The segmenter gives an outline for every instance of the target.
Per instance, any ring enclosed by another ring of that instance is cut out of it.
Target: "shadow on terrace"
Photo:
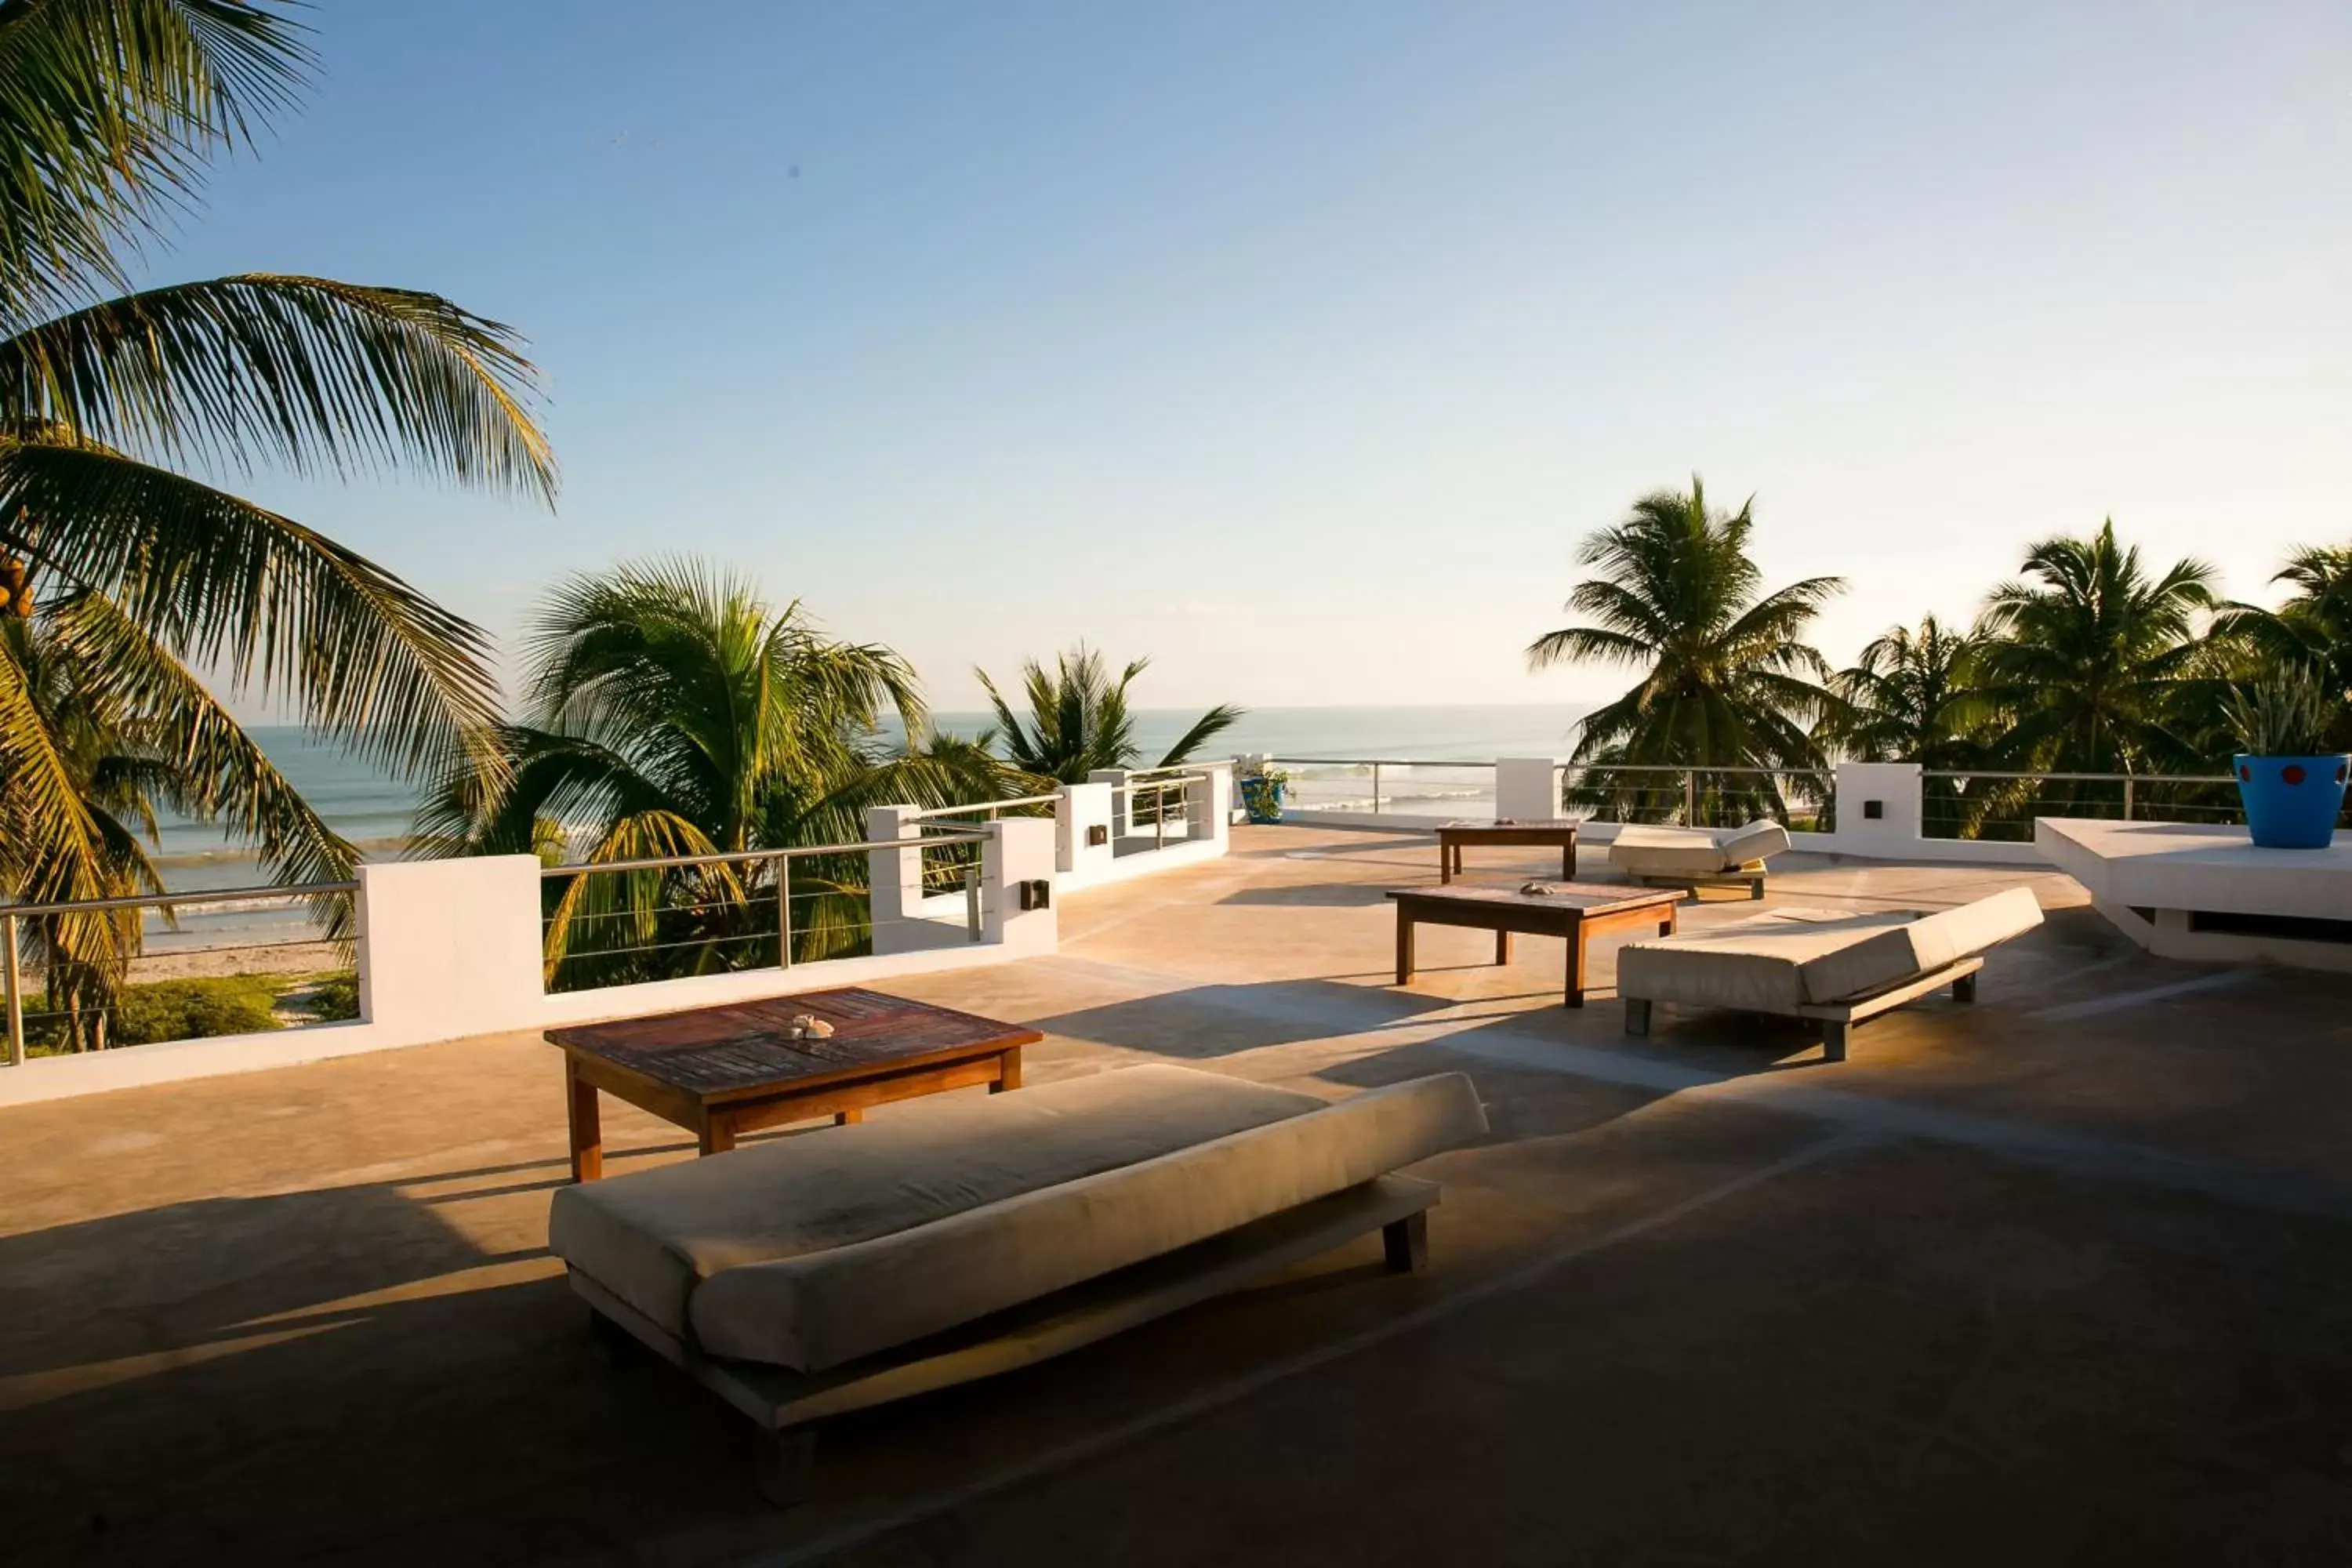
[[[1559,1006],[1559,944],[1528,938],[1501,969],[1481,932],[1429,931],[1413,987],[1391,986],[1385,887],[1435,879],[1426,839],[1277,827],[1237,834],[1231,858],[1069,900],[1058,955],[893,983],[893,991],[1042,1027],[1030,1082],[1166,1059],[1335,1096],[1433,1070],[1466,1070],[1489,1105],[1490,1138],[1416,1169],[1445,1184],[1425,1275],[1387,1276],[1370,1241],[1052,1363],[828,1425],[814,1502],[779,1513],[748,1485],[740,1418],[664,1365],[606,1368],[544,1242],[548,1196],[566,1173],[557,1055],[535,1036],[500,1036],[0,1110],[0,1500],[12,1562],[1297,1562],[2338,1560],[2352,1513],[2352,1164],[2340,1132],[2352,1089],[2340,979],[2160,963],[2118,941],[2063,878],[2017,868],[1909,868],[1788,857],[1772,900],[1861,909],[1938,906],[2023,880],[2053,913],[2048,925],[1995,953],[1975,1007],[1936,998],[1870,1023],[1834,1068],[1801,1029],[1677,1011],[1644,1040],[1622,1036],[1604,951],[1591,1005]],[[608,1101],[608,1172],[692,1157],[676,1129]],[[1542,851],[1474,863],[1472,879],[1541,874]],[[1711,897],[1686,926],[1753,912]]]

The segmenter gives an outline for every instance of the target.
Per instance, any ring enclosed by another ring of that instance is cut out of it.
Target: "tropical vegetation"
[[[193,671],[217,678],[228,694],[278,703],[354,753],[397,771],[495,766],[496,692],[484,635],[386,570],[320,532],[206,481],[273,465],[301,474],[362,476],[394,467],[544,500],[554,494],[555,467],[531,410],[536,375],[511,331],[430,293],[265,271],[136,288],[131,273],[191,208],[209,158],[240,150],[299,97],[314,66],[292,6],[271,0],[0,0],[0,616],[11,627],[0,648],[0,892],[27,903],[97,899],[152,888],[154,873],[137,846],[158,803],[213,821],[257,848],[270,875],[288,882],[346,873],[352,855],[279,778]],[[27,924],[27,937],[67,1011],[103,1007],[139,938],[135,919],[82,916]]]
[[[551,879],[547,913],[550,975],[560,985],[603,984],[774,963],[781,950],[780,898],[791,898],[793,957],[803,960],[864,952],[868,943],[864,853],[785,858],[770,852],[854,843],[864,838],[867,808],[894,804],[936,806],[1022,795],[1034,782],[975,743],[934,735],[912,668],[890,648],[829,637],[797,601],[772,605],[747,578],[682,558],[574,577],[551,591],[526,634],[525,717],[496,731],[499,767],[487,773],[460,759],[437,785],[418,826],[429,853],[528,853],[589,865],[704,858],[696,863]],[[910,742],[892,746],[878,731],[888,718]]]
[[[1033,659],[1024,663],[1022,689],[1029,714],[1025,724],[984,669],[975,672],[994,712],[996,726],[982,737],[982,745],[1001,745],[1013,764],[1030,774],[1062,784],[1085,783],[1095,771],[1133,769],[1143,756],[1129,700],[1129,686],[1149,668],[1150,658],[1136,658],[1113,676],[1099,653],[1083,645],[1059,654],[1052,669]],[[1202,713],[1160,757],[1155,767],[1174,767],[1191,760],[1202,748],[1244,716],[1243,709],[1222,703]]]
[[[1844,586],[1838,577],[1808,578],[1768,592],[1749,549],[1754,528],[1753,499],[1734,513],[1709,507],[1702,481],[1695,475],[1689,491],[1659,490],[1638,499],[1623,521],[1591,534],[1579,547],[1578,561],[1596,573],[1575,585],[1565,606],[1587,621],[1548,633],[1527,650],[1533,668],[1589,661],[1637,668],[1637,684],[1583,719],[1571,760],[1580,765],[1570,799],[1634,820],[1659,820],[1696,809],[1704,820],[1787,812],[1782,780],[1795,773],[1817,783],[1830,758],[1813,726],[1841,711],[1828,662],[1803,637],[1824,604]],[[1696,767],[1732,771],[1700,774],[1688,802],[1680,778],[1643,770]]]
[[[2294,591],[2277,609],[2220,601],[2213,568],[2196,559],[2151,563],[2106,521],[2093,534],[2046,538],[2025,549],[2018,576],[1991,589],[1974,625],[1957,628],[1934,616],[1884,631],[1847,668],[1820,681],[1820,656],[1798,638],[1835,582],[1815,579],[1760,595],[1761,572],[1748,553],[1751,513],[1710,511],[1696,482],[1689,492],[1644,496],[1625,521],[1588,537],[1578,558],[1598,573],[1576,585],[1569,605],[1587,621],[1548,635],[1528,651],[1536,665],[1591,660],[1643,668],[1643,681],[1583,721],[1570,798],[1640,820],[1689,816],[1712,823],[1790,806],[1769,784],[1840,758],[1921,763],[1929,831],[1974,836],[2042,812],[2119,811],[2128,795],[2137,809],[2212,816],[2231,810],[2229,789],[2192,781],[2220,772],[2243,732],[2294,733],[2334,750],[2352,745],[2352,547],[2296,549],[2276,579]],[[1766,770],[1698,774],[1693,800],[1682,799],[1682,770]],[[2000,774],[2128,774],[2108,781]]]

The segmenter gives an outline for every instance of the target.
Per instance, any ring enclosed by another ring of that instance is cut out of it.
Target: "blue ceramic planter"
[[[1278,783],[1257,777],[1244,777],[1240,781],[1244,805],[1249,823],[1259,825],[1279,824],[1283,819],[1283,786]]]
[[[2347,789],[2347,757],[2344,754],[2294,757],[2237,755],[2232,762],[2251,836],[2255,846],[2276,848],[2325,848],[2330,845]]]

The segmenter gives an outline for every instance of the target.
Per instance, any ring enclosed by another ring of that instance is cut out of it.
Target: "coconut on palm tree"
[[[2216,605],[2213,567],[2189,557],[2155,574],[2135,547],[2122,545],[2109,519],[2095,536],[2050,538],[2028,547],[2021,578],[1995,587],[1979,625],[1984,693],[2001,707],[2006,719],[1999,751],[2011,767],[2074,772],[2142,773],[2182,768],[2198,761],[2196,745],[2182,735],[2183,698],[2204,675],[2199,623]]]
[[[564,879],[549,911],[548,962],[560,983],[607,983],[774,963],[782,863],[757,852],[858,842],[870,805],[944,805],[1020,795],[1024,781],[973,744],[928,738],[928,714],[911,668],[889,648],[828,637],[796,601],[774,606],[746,579],[689,561],[670,559],[573,578],[551,593],[527,634],[526,719],[499,731],[505,767],[492,781],[460,764],[431,796],[418,824],[423,843],[438,853],[563,853],[588,864],[664,858],[740,856],[751,858],[628,873],[585,874]],[[842,956],[866,944],[864,854],[797,858],[788,872],[795,958]],[[892,749],[877,731],[892,716],[917,742]]]
[[[1578,562],[1597,571],[1573,589],[1565,607],[1589,622],[1547,633],[1527,650],[1533,668],[1589,662],[1633,666],[1643,671],[1636,685],[1583,719],[1571,759],[1583,770],[1571,798],[1612,807],[1627,820],[1658,820],[1683,813],[1683,781],[1631,768],[1761,770],[1697,774],[1691,802],[1701,822],[1788,813],[1780,776],[1826,768],[1826,755],[1808,726],[1840,709],[1825,658],[1801,638],[1825,602],[1844,586],[1838,577],[1812,577],[1768,592],[1750,552],[1753,499],[1734,514],[1710,508],[1696,475],[1688,493],[1662,489],[1637,500],[1624,521],[1590,535],[1579,548]]]
[[[1028,773],[1064,784],[1085,783],[1094,771],[1133,769],[1145,754],[1135,734],[1134,714],[1129,701],[1129,688],[1149,667],[1149,658],[1134,659],[1114,678],[1098,652],[1082,645],[1058,655],[1051,670],[1034,659],[1024,663],[1023,693],[1029,711],[1026,725],[984,670],[975,672],[993,709],[997,725],[982,742],[1001,744],[1013,764]],[[1222,703],[1202,713],[1161,756],[1156,767],[1173,767],[1192,760],[1200,749],[1240,720],[1244,710]]]
[[[21,619],[47,602],[106,605],[184,679],[191,668],[215,673],[232,692],[286,704],[310,728],[397,772],[457,754],[494,766],[495,689],[483,635],[384,569],[314,530],[182,470],[233,479],[262,465],[351,476],[399,467],[493,489],[551,498],[555,470],[529,405],[536,376],[511,332],[430,293],[257,272],[134,289],[125,262],[186,210],[208,156],[245,146],[256,127],[294,100],[313,63],[289,8],[271,0],[0,0],[0,613]],[[45,719],[33,668],[0,658],[0,813],[12,845],[5,891],[24,900],[71,900],[122,891],[133,884]],[[287,876],[341,873],[349,851],[269,857],[270,836],[304,836],[292,793],[273,784],[223,818]]]

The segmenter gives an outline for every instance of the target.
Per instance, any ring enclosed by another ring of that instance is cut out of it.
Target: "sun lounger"
[[[1708,885],[1747,885],[1753,899],[1763,898],[1767,859],[1789,847],[1791,840],[1781,824],[1765,819],[1737,829],[1704,829],[1629,823],[1619,829],[1609,848],[1609,863],[1637,884],[1665,883],[1696,887]]]
[[[1780,909],[1724,925],[1625,945],[1617,953],[1617,977],[1628,1034],[1647,1034],[1654,1003],[1733,1009],[1822,1020],[1827,1060],[1843,1060],[1850,1026],[1948,984],[1957,1001],[1973,1002],[1981,952],[2041,923],[2041,909],[2030,889],[2017,888],[1929,916],[1907,912],[1857,915],[1815,910]]]
[[[754,1419],[761,1491],[780,1504],[804,1497],[817,1419],[1018,1368],[1181,1308],[1379,1229],[1391,1270],[1421,1268],[1436,1184],[1393,1173],[1484,1133],[1484,1116],[1469,1079],[1455,1072],[1372,1089],[1337,1102],[1208,1072],[1155,1064],[1001,1094],[944,1096],[908,1103],[880,1118],[557,1191],[549,1240],[610,1347],[650,1346]]]

